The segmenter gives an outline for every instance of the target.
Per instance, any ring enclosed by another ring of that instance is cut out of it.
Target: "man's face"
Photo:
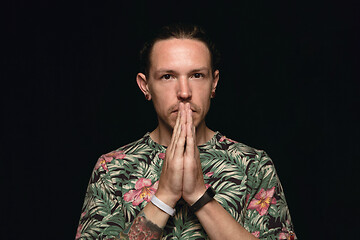
[[[150,58],[151,64],[147,78],[147,86],[158,116],[159,124],[163,124],[167,127],[174,127],[180,102],[189,102],[193,113],[193,120],[196,127],[205,122],[205,118],[210,106],[211,93],[216,87],[218,81],[219,75],[218,71],[212,74],[210,53],[206,45],[202,41],[187,39],[169,39],[159,41],[154,44]]]

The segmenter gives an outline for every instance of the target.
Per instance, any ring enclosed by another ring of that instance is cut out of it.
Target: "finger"
[[[173,146],[172,147],[174,154],[175,155],[176,148],[178,144],[179,139],[181,135],[181,133],[183,126],[182,127],[184,120],[184,114],[183,109],[184,107],[182,103],[180,103],[179,110],[180,117],[179,122],[178,128],[177,128],[175,137],[174,138]]]
[[[173,144],[176,145],[176,143],[180,135],[181,131],[181,125],[183,124],[184,120],[184,105],[185,104],[181,103],[180,102],[178,111],[179,113],[179,122],[178,126],[176,130],[176,134],[175,135]]]
[[[194,125],[193,125],[192,129],[193,135],[194,149],[193,147],[194,151],[194,155],[195,159],[199,159],[200,160],[200,154],[199,150],[197,146],[196,135],[196,129]],[[201,161],[198,161],[197,162],[200,170],[202,168],[201,165]]]
[[[167,160],[172,159],[174,154],[174,143],[177,133],[180,123],[180,112],[178,112],[178,113],[175,125],[173,129],[172,135],[170,143],[167,148],[165,155]]]
[[[193,121],[193,115],[192,111],[190,107],[190,104],[189,106],[189,112],[188,121],[187,119],[188,123],[192,126],[190,126],[192,135],[191,136],[192,143],[194,156],[196,155],[198,151],[196,137],[196,128]]]
[[[194,155],[194,148],[195,144],[193,128],[192,112],[190,108],[190,106],[187,110],[187,116],[186,133],[186,153],[188,157],[193,157]]]
[[[175,125],[173,129],[173,131],[171,141],[169,145],[169,148],[172,148],[175,140],[178,136],[177,136],[179,132],[178,129],[179,131],[180,126],[181,112],[179,108],[178,113]],[[181,106],[178,107],[181,108]]]
[[[182,105],[181,109],[180,132],[179,136],[176,140],[175,145],[175,151],[174,156],[178,159],[182,159],[184,152],[186,133],[186,113],[184,105]]]
[[[194,145],[195,151],[197,148],[196,133],[196,129],[194,125],[192,125],[192,131],[193,135]]]

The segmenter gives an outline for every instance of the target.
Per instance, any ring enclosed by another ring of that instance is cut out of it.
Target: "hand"
[[[177,201],[180,199],[182,194],[183,176],[184,149],[186,134],[186,113],[185,108],[183,103],[179,104],[178,114],[174,128],[170,144],[167,148],[160,178],[158,189],[156,193],[156,196],[171,207],[175,206]]]
[[[166,151],[164,164],[163,165],[158,188],[156,196],[170,206],[174,207],[177,201],[182,197],[190,206],[194,203],[203,195],[206,190],[203,177],[199,152],[196,144],[195,127],[193,124],[192,112],[189,103],[180,103],[176,122],[174,127],[170,145]]]
[[[190,108],[190,104],[185,105],[186,115],[186,146],[184,156],[184,167],[183,186],[182,197],[190,206],[196,202],[204,193],[206,191],[201,164],[199,151],[197,147],[196,140],[195,126],[193,124],[192,112]]]

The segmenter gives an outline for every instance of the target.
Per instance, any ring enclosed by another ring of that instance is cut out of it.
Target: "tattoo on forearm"
[[[160,239],[162,234],[162,230],[160,227],[148,220],[143,212],[141,212],[135,219],[132,224],[130,228],[131,229],[125,230],[126,231],[120,233],[119,237],[115,239],[119,239],[122,240],[124,239],[135,240],[139,239],[150,240]]]

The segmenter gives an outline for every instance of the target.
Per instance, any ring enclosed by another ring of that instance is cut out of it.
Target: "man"
[[[206,126],[205,117],[208,111],[219,80],[218,59],[214,46],[209,40],[202,29],[196,26],[179,24],[164,27],[155,39],[146,44],[142,52],[143,71],[137,75],[137,84],[147,100],[152,100],[158,119],[158,125],[156,129],[139,140],[100,157],[91,176],[77,233],[76,239],[166,239],[294,239],[293,227],[281,185],[272,162],[264,151],[254,149],[225,137],[221,133],[212,131]]]

